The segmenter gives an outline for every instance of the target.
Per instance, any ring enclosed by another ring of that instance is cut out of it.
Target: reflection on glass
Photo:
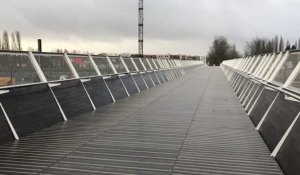
[[[136,65],[139,70],[139,71],[143,71],[144,69],[144,68],[141,63],[139,59],[140,58],[133,58],[134,61]]]
[[[156,69],[156,65],[155,67],[154,63],[152,59],[149,59],[149,63],[150,63],[153,69]]]
[[[49,81],[60,80],[64,80],[74,78],[74,77],[71,71],[64,58],[64,55],[46,55],[36,54],[34,55],[46,78]]]
[[[109,57],[109,58],[114,66],[116,70],[118,73],[122,73],[126,72],[126,70],[120,58],[121,57]]]
[[[161,65],[160,65],[158,60],[157,59],[153,59],[153,60],[157,66],[159,70],[160,69],[162,68]]]
[[[92,65],[92,64],[88,56],[81,56],[69,55],[69,57],[79,76],[80,77],[97,76],[97,72],[96,71]]]
[[[296,78],[291,85],[291,87],[299,89],[297,90],[300,91],[300,72],[298,72],[298,74]]]
[[[98,68],[101,73],[101,74],[105,75],[106,74],[114,74],[114,72],[109,63],[106,57],[96,56],[92,56],[93,59]]]
[[[40,82],[40,79],[33,66],[27,54],[18,55],[10,54],[1,54],[0,57],[0,86],[5,86],[16,85]]]
[[[265,77],[268,72],[270,69],[272,65],[272,64],[279,54],[274,55],[276,56],[272,56],[266,65],[265,69],[262,71],[260,76],[261,78]]]
[[[280,69],[280,70],[276,76],[274,80],[274,81],[279,83],[284,84],[296,66],[300,60],[300,53],[291,53],[284,64],[283,65]]]
[[[151,68],[147,61],[148,60],[141,58],[143,59],[141,59],[143,63],[146,68],[146,70],[151,70]]]
[[[251,74],[255,72],[258,67],[258,66],[263,59],[263,56],[259,56],[258,58],[255,58],[259,60],[255,61],[251,69],[253,70],[249,70],[252,72],[250,72]]]
[[[131,58],[123,58],[124,61],[126,65],[130,72],[134,72],[137,71],[134,65],[131,60]]]

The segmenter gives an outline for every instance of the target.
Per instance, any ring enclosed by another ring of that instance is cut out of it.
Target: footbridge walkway
[[[221,67],[208,67],[198,62],[189,62],[170,60],[159,60],[124,58],[117,58],[77,55],[55,55],[48,53],[1,53],[2,56],[20,58],[19,62],[11,65],[13,74],[1,75],[3,77],[10,77],[10,81],[2,77],[3,82],[16,83],[12,86],[3,86],[0,91],[0,104],[1,108],[0,123],[1,138],[0,151],[0,174],[39,174],[50,175],[85,174],[89,175],[108,174],[178,174],[248,175],[257,174],[266,175],[297,174],[299,155],[289,136],[298,128],[296,120],[284,132],[284,139],[279,139],[280,143],[270,142],[277,133],[278,124],[263,130],[273,134],[266,135],[258,129],[253,116],[260,116],[251,112],[256,110],[256,106],[264,106],[263,93],[249,90],[256,87],[258,91],[269,90],[268,84],[257,85],[254,78],[236,68],[236,64],[248,61],[249,58],[243,58],[229,62],[224,62]],[[278,110],[274,113],[288,116],[299,112],[298,103],[295,99],[288,114]],[[264,118],[268,119],[274,115],[269,105],[267,110]],[[298,143],[298,134],[292,134],[294,143]],[[274,143],[277,150],[275,155],[270,143]],[[29,68],[37,72],[37,81]],[[270,124],[286,121],[273,119]],[[285,101],[280,100],[277,105],[285,105]],[[251,110],[249,115],[248,103],[252,103]],[[293,155],[289,154],[289,148],[293,148]],[[291,97],[286,99],[297,98],[288,92]],[[285,93],[274,88],[277,93]],[[245,106],[244,99],[249,99]],[[59,70],[51,71],[58,66]],[[134,70],[130,72],[130,64]],[[21,83],[28,80],[28,84]],[[25,62],[25,57],[30,60]],[[70,74],[65,70],[70,69]]]

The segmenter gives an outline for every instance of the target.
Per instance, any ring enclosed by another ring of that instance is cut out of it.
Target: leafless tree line
[[[20,32],[18,31],[12,32],[10,36],[10,38],[8,32],[5,30],[4,30],[1,38],[1,35],[0,38],[0,50],[11,50],[20,51],[22,50],[21,37]]]
[[[277,35],[271,39],[257,37],[246,43],[245,50],[245,56],[251,56],[256,55],[269,53],[276,52],[284,51],[289,50],[293,50],[300,49],[300,38],[299,40],[294,42],[294,44],[290,44],[290,41],[288,40],[285,41],[281,35],[280,39]]]
[[[207,56],[207,61],[209,65],[215,65],[219,66],[222,62],[224,60],[232,59],[234,58],[238,58],[241,56],[237,50],[235,44],[230,44],[225,37],[221,36],[217,36],[214,40],[210,49]]]

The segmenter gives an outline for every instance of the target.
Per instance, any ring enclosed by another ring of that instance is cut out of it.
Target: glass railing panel
[[[0,85],[1,87],[6,86],[19,85],[23,84],[27,84],[41,82],[41,81],[27,53],[0,53]]]
[[[69,58],[73,65],[79,76],[80,77],[86,77],[93,76],[97,76],[97,73],[92,64],[88,55],[68,55]]]
[[[294,69],[297,65],[300,60],[300,52],[296,53],[291,53],[285,62],[281,67],[279,71],[275,77],[274,80],[274,82],[281,84],[284,84],[288,78],[291,74]]]
[[[108,61],[106,56],[92,56],[93,59],[98,68],[102,75],[113,74],[114,74],[114,72],[111,66]]]
[[[119,73],[123,73],[127,72],[125,67],[123,63],[122,62],[121,58],[119,57],[109,57],[109,58],[114,66],[117,72]]]

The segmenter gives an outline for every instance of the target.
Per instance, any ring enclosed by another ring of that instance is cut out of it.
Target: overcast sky
[[[232,43],[236,43],[238,49],[242,52],[245,42],[256,36],[263,37],[271,37],[277,34],[289,39],[293,43],[300,35],[299,14],[300,4],[300,0],[144,0],[145,12],[144,11],[145,25],[145,53],[152,54],[185,54],[206,55],[214,36],[225,36]],[[117,53],[130,52],[137,53],[137,46],[138,0],[0,0],[1,7],[0,14],[0,31],[7,30],[11,32],[18,29],[21,33],[24,49],[31,47],[36,48],[36,39],[39,38],[43,39],[43,50],[50,51],[56,48],[65,48],[71,50],[75,49],[83,51]]]

